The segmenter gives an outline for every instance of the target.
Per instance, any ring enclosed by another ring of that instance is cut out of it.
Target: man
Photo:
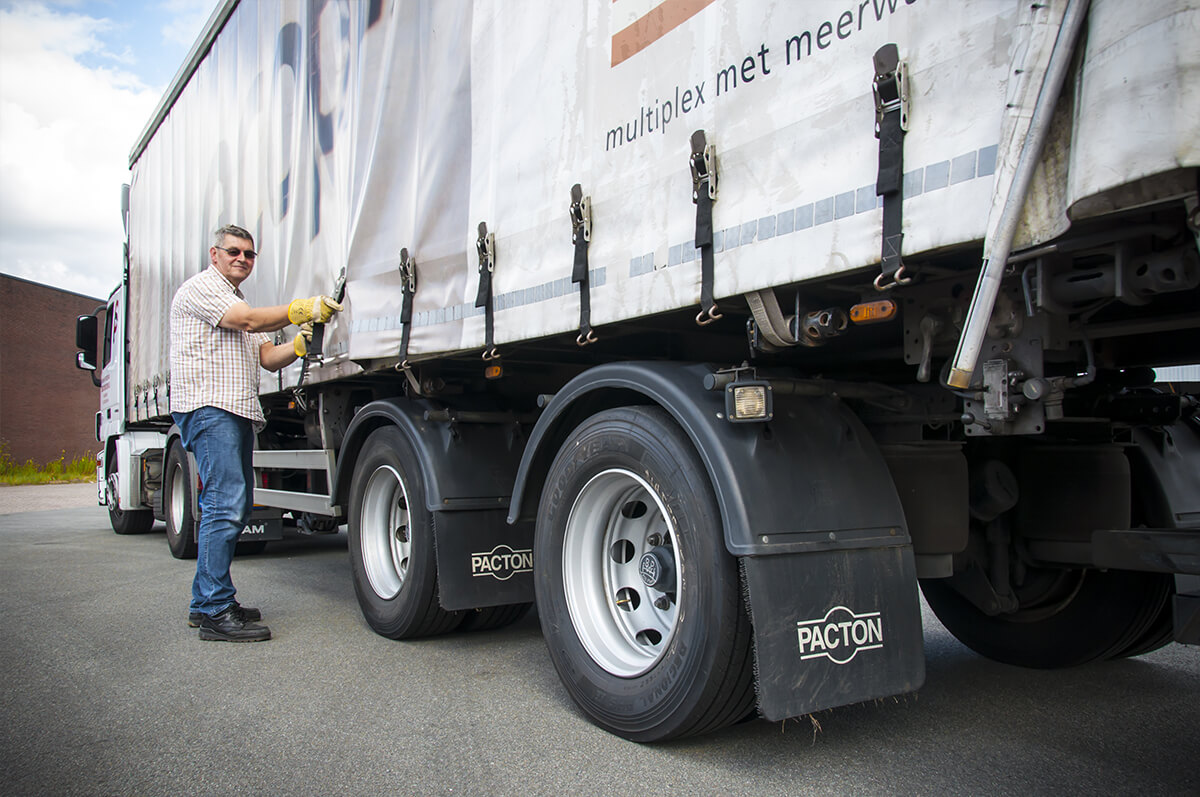
[[[209,254],[211,266],[183,283],[175,295],[170,311],[171,414],[181,433],[184,446],[195,455],[201,483],[197,562],[188,625],[199,626],[199,639],[227,641],[263,641],[271,637],[258,609],[239,606],[229,571],[238,536],[248,520],[253,504],[252,453],[255,435],[266,423],[258,398],[259,366],[276,372],[305,354],[305,334],[303,330],[291,343],[274,344],[267,334],[291,324],[325,323],[342,307],[330,297],[317,296],[278,306],[255,308],[246,303],[238,287],[252,272],[257,256],[250,232],[231,224],[218,230]]]

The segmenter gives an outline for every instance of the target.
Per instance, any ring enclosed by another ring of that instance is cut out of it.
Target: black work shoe
[[[272,636],[268,627],[246,621],[243,609],[235,604],[215,616],[202,616],[199,632],[199,639],[211,641],[252,642],[269,640]]]
[[[244,621],[253,622],[261,621],[262,617],[260,609],[251,607],[243,607],[235,602],[231,608],[238,608],[242,613]],[[194,628],[200,627],[204,614],[197,611],[191,611],[188,616],[188,626]]]

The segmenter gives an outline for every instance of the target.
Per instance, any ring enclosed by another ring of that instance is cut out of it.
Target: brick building
[[[75,317],[91,313],[105,301],[7,275],[0,276],[0,362],[0,437],[10,457],[20,464],[31,459],[40,466],[65,455],[67,462],[88,452],[95,453],[98,445],[95,439],[95,415],[98,409],[99,389],[94,386],[88,373],[75,367]]]

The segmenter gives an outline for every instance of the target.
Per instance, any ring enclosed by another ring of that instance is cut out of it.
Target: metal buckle
[[[344,298],[346,279],[346,270],[344,267],[339,271],[339,276],[334,287],[333,298],[340,303]]]
[[[408,293],[415,293],[417,283],[416,280],[416,260],[410,256],[407,248],[402,248],[400,254],[400,259],[399,270],[403,285],[403,290]]]
[[[701,185],[707,182],[707,192],[710,199],[716,201],[718,193],[718,165],[714,145],[707,143],[705,132],[701,130],[696,130],[691,137],[692,151],[690,158],[690,164],[693,182],[693,203],[698,202]]]
[[[495,238],[494,234],[488,232],[487,227],[485,222],[480,222],[478,229],[479,235],[477,239],[476,245],[480,261],[478,266],[481,273],[485,268],[489,272],[494,272],[495,250]]]
[[[885,114],[899,109],[901,130],[908,132],[909,84],[906,62],[899,59],[898,50],[895,44],[886,44],[874,54],[875,76],[872,85],[876,111],[875,136],[880,137],[882,120]]]
[[[572,201],[569,210],[572,226],[572,243],[578,243],[578,236],[581,229],[584,242],[591,242],[591,221],[590,196],[584,195],[580,184],[576,184],[571,188]]]

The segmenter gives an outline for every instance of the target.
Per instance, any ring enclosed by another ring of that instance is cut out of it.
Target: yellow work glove
[[[307,352],[308,342],[311,340],[313,332],[311,323],[305,323],[300,326],[300,332],[295,338],[293,342],[293,347],[297,358],[303,358]]]
[[[304,299],[298,299],[291,302],[288,308],[288,318],[291,323],[299,325],[309,322],[322,323],[328,322],[334,313],[342,310],[342,306],[329,296],[319,295]]]

